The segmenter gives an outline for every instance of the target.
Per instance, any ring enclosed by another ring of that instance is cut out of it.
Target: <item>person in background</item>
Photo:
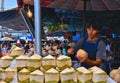
[[[24,46],[24,54],[28,53],[28,51],[30,48],[29,49],[29,44],[28,43],[30,42],[26,42]]]
[[[7,50],[7,45],[8,44],[4,43],[2,49],[1,50],[2,56],[6,56]]]
[[[106,58],[106,47],[105,43],[101,40],[100,41],[99,35],[98,37],[101,28],[102,28],[100,24],[98,23],[89,23],[86,25],[87,31],[87,35],[89,36],[80,39],[76,44],[67,50],[67,54],[75,61],[75,60],[78,62],[74,63],[73,67],[74,65],[78,66],[76,67],[83,66],[87,68],[89,68],[93,66],[98,66],[105,70],[105,65],[102,64],[105,62]],[[84,60],[80,57],[76,57],[76,52],[80,49],[82,49],[88,53],[88,57]],[[79,62],[82,61],[81,63]]]
[[[11,43],[8,43],[7,46],[7,53],[10,54],[11,53],[10,49],[11,51]]]
[[[67,55],[66,49],[64,47],[62,50],[62,54],[65,55]]]
[[[15,45],[18,47],[23,48],[20,40],[17,40]]]

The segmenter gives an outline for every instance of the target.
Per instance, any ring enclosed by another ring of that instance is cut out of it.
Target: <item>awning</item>
[[[86,2],[86,10],[89,11],[103,11],[116,10],[120,10],[120,0],[54,0],[53,2],[46,6],[44,7],[55,8],[63,9],[72,10],[84,10],[84,4],[85,6],[84,2]]]
[[[0,26],[9,28],[17,31],[28,30],[29,33],[34,37],[35,36],[34,27],[34,21],[31,21],[26,15],[24,10],[22,9],[14,8],[16,9],[9,10],[2,12],[0,12]],[[42,38],[45,38],[45,36],[43,28],[42,29]]]
[[[41,0],[41,5],[42,7],[55,8],[61,9],[74,10],[84,10],[84,4],[85,6],[84,2],[86,2],[86,10],[89,11],[106,11],[107,9],[107,11],[111,10],[109,11],[114,10],[120,10],[120,0]],[[18,0],[18,6],[21,7],[23,7],[21,6],[25,4],[34,5],[34,0]]]
[[[18,31],[22,30],[26,30],[27,28],[26,24],[25,23],[22,16],[21,15],[18,9],[12,9],[14,10],[3,11],[5,12],[0,12],[0,26],[11,28]]]
[[[16,9],[9,10],[2,12],[0,12],[0,26],[12,29],[17,31],[28,30],[28,32],[30,32],[33,36],[33,31],[31,31],[32,29],[31,30],[32,26],[33,25],[28,24],[29,22],[23,13],[24,12],[21,12],[17,9],[19,8],[14,8]]]

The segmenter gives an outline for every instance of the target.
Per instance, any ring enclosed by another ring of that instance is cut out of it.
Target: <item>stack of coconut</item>
[[[117,69],[118,68],[111,70],[110,75],[111,78],[115,80],[115,81],[119,83],[120,81],[120,67]]]
[[[9,83],[13,80],[15,75],[17,75],[18,81],[20,83],[60,83],[58,82],[65,83],[88,83],[92,82],[97,83],[106,83],[107,79],[107,74],[101,69],[95,66],[96,67],[92,67],[89,69],[87,69],[83,67],[80,67],[76,69],[72,68],[72,62],[70,57],[63,55],[60,56],[56,58],[51,55],[50,55],[43,57],[39,56],[41,55],[35,54],[31,56],[23,55],[24,52],[23,49],[22,49],[18,47],[13,47],[15,48],[12,48],[11,56],[9,55],[1,57],[0,74],[0,79],[2,79],[2,75],[3,73],[5,77],[4,81],[8,83]],[[12,68],[10,66],[13,60],[17,61],[16,62],[16,67]]]
[[[4,81],[8,83],[12,81],[15,75],[17,75],[19,83],[59,83],[57,82],[66,83],[90,83],[92,80],[95,83],[100,83],[98,82],[105,83],[106,83],[107,79],[107,74],[101,69],[97,67],[93,67],[89,69],[83,68],[85,67],[80,67],[76,69],[72,68],[72,62],[70,57],[63,55],[62,55],[58,57],[57,58],[50,55],[46,56],[42,58],[40,55],[36,54],[33,55],[28,57],[27,55],[20,55],[16,53],[14,53],[15,57],[14,58],[10,56],[5,56],[1,58],[2,65],[1,63],[0,68],[1,66],[0,73],[0,77],[2,80],[2,76],[1,73],[3,73],[5,74],[5,78]],[[16,60],[16,67],[15,69],[11,69],[10,66],[13,60]],[[3,71],[4,69],[4,73]]]

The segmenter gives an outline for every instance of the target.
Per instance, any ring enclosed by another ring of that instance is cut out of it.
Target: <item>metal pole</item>
[[[86,8],[87,0],[82,0],[84,1],[84,5],[83,18],[83,37],[85,37],[86,27]]]
[[[35,24],[35,38],[36,42],[35,40],[36,46],[36,53],[41,55],[42,53],[41,54],[42,49],[40,48],[42,48],[41,41],[41,3],[40,5],[41,0],[34,0],[34,10]]]
[[[4,0],[2,0],[1,3],[1,11],[4,11]],[[3,32],[0,32],[0,37],[4,36],[3,35]],[[2,29],[4,27],[1,26],[0,28]]]
[[[4,11],[4,0],[2,0],[1,3],[1,11]]]
[[[30,26],[32,26],[30,22],[28,25],[27,20],[29,19],[25,19],[24,13],[22,9],[20,9],[20,14],[21,14],[26,25],[28,30],[33,37],[34,37],[34,34],[32,30],[31,32],[32,27]],[[29,21],[28,20],[28,22],[29,22]],[[30,28],[31,28],[31,29],[30,30]]]

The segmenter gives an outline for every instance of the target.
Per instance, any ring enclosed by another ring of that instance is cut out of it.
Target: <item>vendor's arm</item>
[[[77,51],[78,50],[81,48],[84,40],[84,38],[81,39],[73,46],[67,50],[67,54],[70,55],[75,54]]]
[[[67,54],[70,55],[74,54],[75,53],[73,48],[69,48],[67,51]]]
[[[90,65],[93,66],[99,66],[101,64],[102,60],[103,59],[98,58],[94,61],[87,58],[84,62],[85,62]]]

